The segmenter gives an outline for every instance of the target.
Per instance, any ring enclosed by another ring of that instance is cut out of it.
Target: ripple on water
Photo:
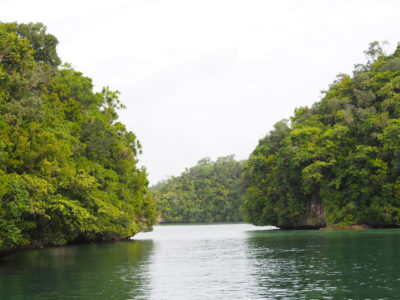
[[[353,232],[284,231],[274,230],[270,227],[258,228],[245,224],[225,224],[221,225],[190,225],[156,226],[154,232],[139,234],[133,241],[111,244],[72,246],[19,253],[4,260],[0,265],[0,299],[86,299],[90,298],[103,299],[311,299],[396,299],[400,293],[400,262],[397,258],[400,248],[400,230]]]

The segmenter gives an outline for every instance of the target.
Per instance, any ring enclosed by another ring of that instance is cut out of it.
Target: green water
[[[0,263],[0,299],[231,299],[400,299],[400,230],[394,229],[379,230],[330,232],[262,230],[246,224],[229,224],[225,225],[189,225],[157,226],[154,232],[138,235],[135,240],[117,243],[89,245],[80,245],[23,252],[4,258]]]

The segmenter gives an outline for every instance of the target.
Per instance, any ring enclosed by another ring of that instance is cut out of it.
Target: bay
[[[198,225],[166,225],[156,226],[153,232],[139,234],[129,241],[114,243],[75,245],[21,252],[2,259],[0,263],[0,299],[398,299],[400,292],[400,262],[398,258],[400,247],[400,229],[392,229],[353,231],[289,231],[275,230],[271,227],[257,227],[246,224],[224,224]]]

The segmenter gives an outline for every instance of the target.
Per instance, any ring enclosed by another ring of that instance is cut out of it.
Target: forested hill
[[[236,222],[242,220],[241,203],[242,205],[242,195],[240,181],[243,166],[244,162],[235,160],[233,155],[219,158],[214,162],[207,158],[200,160],[197,165],[187,170],[177,177],[173,177],[150,188],[157,204],[157,209],[161,215],[161,220],[165,222]]]
[[[53,35],[46,33],[46,27],[41,24],[0,23],[0,233],[0,250],[24,247],[38,247],[48,245],[60,245],[76,240],[110,240],[126,238],[152,226],[155,208],[148,195],[146,171],[136,166],[140,145],[133,133],[126,130],[125,126],[119,122],[117,112],[122,106],[118,99],[118,93],[105,88],[100,92],[94,92],[91,80],[67,65],[62,65],[56,51],[57,40]]]
[[[372,226],[400,226],[400,45],[392,55],[385,55],[377,42],[374,42],[366,53],[369,59],[365,65],[356,65],[353,75],[340,75],[325,93],[323,99],[312,106],[298,108],[290,119],[278,122],[270,133],[261,140],[249,159],[246,167],[245,220],[258,225],[266,224],[284,227],[319,227],[327,225],[345,225],[364,224]]]

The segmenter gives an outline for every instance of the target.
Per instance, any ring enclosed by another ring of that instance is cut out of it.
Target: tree
[[[99,92],[94,92],[92,81],[67,65],[61,66],[56,50],[57,38],[46,33],[46,27],[41,24],[0,24],[0,219],[0,250],[24,247],[39,247],[49,245],[59,245],[78,240],[92,241],[121,239],[130,237],[139,231],[151,229],[155,214],[155,204],[148,193],[146,169],[136,167],[141,147],[134,134],[118,121],[118,110],[123,107],[118,98],[119,93],[106,88]]]
[[[365,224],[372,226],[400,226],[399,161],[398,140],[400,140],[398,126],[400,115],[400,47],[391,55],[386,55],[378,42],[374,42],[366,52],[368,59],[367,65],[357,65],[352,77],[341,73],[337,79],[324,94],[323,99],[312,106],[296,109],[289,126],[287,122],[279,123],[258,145],[251,155],[245,167],[245,177],[244,211],[246,220],[258,225],[270,224],[285,227],[319,227],[323,226]]]
[[[244,162],[239,162],[235,160],[233,155],[221,157],[214,162],[209,158],[204,158],[199,161],[196,166],[192,167],[184,172],[178,177],[173,177],[166,181],[157,184],[150,188],[157,203],[157,208],[161,217],[164,222],[236,222],[242,220],[241,211],[242,200],[241,185],[241,181],[242,169]]]

